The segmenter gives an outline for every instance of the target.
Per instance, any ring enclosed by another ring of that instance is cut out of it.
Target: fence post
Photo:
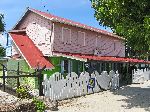
[[[17,87],[18,89],[20,85],[19,78],[19,62],[18,62],[17,75]]]
[[[47,67],[45,66],[41,69],[39,69],[39,66],[37,71],[38,73],[37,74],[39,87],[39,96],[44,96],[43,91],[43,87],[42,82],[43,76],[42,71]]]
[[[39,96],[43,96],[44,95],[43,92],[43,90],[42,80],[43,76],[42,78],[43,74],[40,73],[38,77],[39,87]]]
[[[5,69],[4,65],[2,65],[3,67],[3,89],[5,93],[5,77],[6,79],[5,74]]]

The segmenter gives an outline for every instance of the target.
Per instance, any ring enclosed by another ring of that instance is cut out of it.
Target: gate
[[[7,70],[7,67],[5,65],[1,64],[0,65],[2,66],[2,70],[1,68],[0,71],[2,71],[0,78],[1,90],[3,90],[5,92],[7,90],[14,92],[16,92],[16,90],[20,85],[24,85],[28,84],[30,87],[31,88],[31,93],[33,88],[34,89],[37,88],[39,90],[38,95],[42,96],[43,94],[43,90],[42,81],[43,77],[42,72],[45,68],[46,67],[45,65],[42,69],[38,69],[34,72],[33,73],[20,71],[19,68],[19,62],[18,64],[18,69],[16,70]],[[37,82],[37,86],[36,88],[36,84]],[[9,76],[8,74],[9,72]],[[29,84],[27,83],[31,83]]]

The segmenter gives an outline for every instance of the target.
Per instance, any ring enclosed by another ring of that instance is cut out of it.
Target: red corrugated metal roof
[[[107,35],[109,35],[117,38],[125,40],[124,39],[124,38],[118,36],[112,33],[108,32],[107,31],[92,27],[81,23],[77,22],[64,18],[60,17],[50,14],[49,14],[45,12],[40,11],[35,9],[30,8],[29,10],[31,10],[31,11],[36,13],[47,18],[52,19],[50,20],[62,23],[67,24],[74,26],[79,27],[90,30],[100,33]]]
[[[31,68],[35,68],[39,67],[41,68],[45,66],[46,64],[46,68],[49,69],[53,68],[53,65],[44,57],[42,53],[34,44],[31,39],[27,36],[26,35],[25,33],[10,33],[11,36],[18,49],[27,62]]]
[[[127,58],[119,57],[115,57],[101,56],[88,55],[84,54],[80,54],[74,53],[75,54],[71,53],[66,53],[55,51],[54,52],[54,53],[58,53],[68,56],[70,56],[78,58],[90,60],[105,61],[119,62],[123,62],[138,63],[145,63],[150,64],[150,62],[148,61],[141,60],[132,58]]]

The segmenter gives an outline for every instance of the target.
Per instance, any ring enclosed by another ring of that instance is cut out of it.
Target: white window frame
[[[70,29],[66,27],[62,27],[62,42],[64,42],[64,29],[66,29],[70,31],[69,43],[71,43],[71,29]]]
[[[64,60],[62,60],[61,63],[61,72],[63,75],[64,71]]]
[[[73,67],[72,69],[73,64],[71,60],[66,60],[68,61],[68,65],[67,70],[68,68],[68,73],[71,73],[73,71]],[[65,63],[64,65],[64,60],[62,60],[61,63],[61,72],[63,75],[65,68],[64,70]]]
[[[72,71],[72,61],[70,60],[68,60],[68,73],[71,73]]]
[[[49,30],[45,35],[45,41],[47,41],[51,42],[51,37],[50,35],[48,39],[47,36],[50,32],[51,35],[51,32]]]
[[[80,32],[81,33],[84,33],[84,38],[83,36],[84,40],[83,46],[87,45],[86,44],[85,41],[85,32],[81,31],[78,31],[78,36]],[[79,36],[78,37],[79,39]]]

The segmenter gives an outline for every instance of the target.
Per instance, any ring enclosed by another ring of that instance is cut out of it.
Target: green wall
[[[68,59],[72,61],[72,72],[74,72],[78,73],[78,63],[81,63],[80,61],[75,60],[63,57],[49,57],[50,62],[54,65],[55,68],[51,70],[43,71],[43,74],[47,74],[49,78],[52,74],[53,74],[57,72],[61,72],[61,61],[64,60],[68,60]],[[80,71],[83,71],[83,65],[81,64]]]
[[[47,74],[48,76],[48,77],[55,73],[56,72],[61,72],[61,60],[64,58],[62,57],[49,57],[50,62],[52,63],[55,68],[51,70],[47,70],[43,71],[43,74]]]
[[[72,72],[74,72],[78,74],[78,71],[82,72],[83,70],[83,63],[80,61],[75,60],[63,57],[49,57],[49,61],[54,65],[54,69],[50,70],[45,70],[41,73],[43,74],[47,74],[49,78],[52,74],[53,74],[57,72],[61,72],[61,61],[64,60],[71,60],[72,62]],[[17,71],[18,67],[18,61],[19,63],[19,69],[20,71],[33,73],[36,70],[31,69],[28,65],[25,60],[21,59],[19,60],[9,59],[7,63],[7,66],[8,70],[13,70]],[[21,81],[20,83],[24,85],[27,84],[31,85],[33,88],[37,88],[38,87],[37,84],[38,86],[37,78],[21,78],[20,81]],[[8,84],[14,87],[15,87],[16,84],[13,83],[17,81],[15,80],[9,79]],[[17,75],[17,73],[15,72],[7,72],[9,76],[10,75]],[[64,74],[64,78],[66,75],[67,74]]]

